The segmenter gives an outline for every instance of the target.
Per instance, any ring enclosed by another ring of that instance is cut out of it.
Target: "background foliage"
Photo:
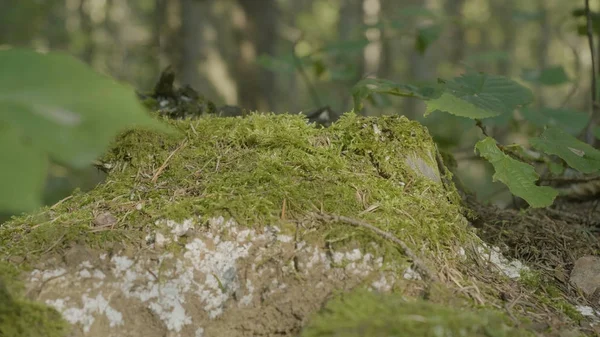
[[[100,72],[144,90],[150,89],[162,69],[170,63],[176,67],[179,84],[189,84],[217,103],[236,105],[252,110],[286,112],[307,111],[327,105],[338,115],[360,103],[366,115],[402,114],[425,123],[442,149],[453,152],[458,161],[458,172],[464,182],[483,200],[493,200],[501,204],[510,201],[507,186],[492,183],[493,166],[473,154],[473,145],[484,136],[471,118],[482,118],[488,134],[502,144],[531,144],[542,150],[569,157],[568,164],[577,165],[579,150],[563,153],[544,140],[543,126],[558,126],[569,135],[578,135],[586,126],[590,109],[591,63],[590,59],[580,1],[430,0],[262,0],[253,1],[217,0],[48,0],[43,2],[7,0],[0,2],[0,44],[44,50],[68,51]],[[47,202],[56,202],[68,190],[95,175],[86,170],[79,171],[53,164],[47,190]],[[479,109],[464,109],[466,93],[472,96],[466,103]],[[481,143],[478,149],[490,149],[489,143]],[[477,86],[481,79],[492,86]],[[445,79],[442,88],[438,79]],[[534,101],[525,108],[519,106]],[[596,11],[599,3],[592,2]]]

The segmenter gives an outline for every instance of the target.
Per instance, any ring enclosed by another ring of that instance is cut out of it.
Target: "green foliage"
[[[440,36],[443,31],[443,25],[438,24],[434,24],[428,26],[419,28],[417,31],[417,36],[415,44],[415,48],[422,56],[428,47],[433,43],[438,40]]]
[[[545,207],[551,205],[558,192],[550,187],[541,187],[534,184],[539,177],[532,166],[511,158],[499,149],[494,138],[487,137],[483,140],[478,142],[475,147],[479,151],[480,155],[487,159],[494,167],[495,173],[493,177],[494,181],[500,181],[506,185],[513,194],[524,199],[533,207]]]
[[[411,97],[415,97],[423,99],[431,98],[439,95],[440,91],[438,87],[434,86],[421,86],[402,84],[398,84],[388,80],[372,78],[367,78],[358,82],[353,88],[352,93],[355,111],[359,111],[363,108],[362,100],[369,98],[374,93],[382,93],[396,96]]]
[[[0,142],[0,151],[3,157],[0,183],[5,187],[0,194],[0,209],[12,211],[27,211],[39,206],[41,194],[49,159],[75,168],[83,168],[101,154],[118,133],[134,126],[164,129],[158,121],[149,117],[132,90],[106,77],[99,75],[72,57],[61,53],[50,53],[45,55],[27,50],[9,49],[0,51],[0,122],[1,137]]]
[[[542,69],[524,69],[521,78],[526,81],[536,84],[544,85],[549,86],[561,85],[569,82],[570,80],[562,66],[552,66]]]
[[[519,110],[523,117],[534,125],[540,128],[543,128],[547,126],[553,126],[560,127],[570,134],[575,135],[579,134],[586,126],[590,117],[587,113],[575,110],[563,108],[555,108],[545,107],[538,109],[530,107],[525,107]]]
[[[534,100],[531,91],[514,81],[502,76],[493,75],[482,73],[471,72],[446,82],[446,93],[450,94],[474,107],[465,112],[450,108],[444,110],[456,115],[474,118],[486,118],[483,116],[478,116],[478,112],[490,117],[502,114],[511,114],[515,108],[531,103]],[[430,107],[431,102],[428,102],[428,112],[433,111]]]
[[[436,85],[420,86],[405,84],[397,84],[391,81],[379,79],[365,79],[356,84],[353,90],[354,107],[355,111],[360,111],[362,107],[362,101],[372,93],[385,93],[400,96],[421,98],[426,101],[427,107],[426,115],[436,110],[445,111],[458,116],[473,118],[487,118],[510,113],[517,107],[530,103],[533,99],[531,91],[506,77],[473,72],[465,74],[452,80],[442,81]]]
[[[568,165],[583,173],[594,173],[600,171],[600,151],[587,144],[582,142],[558,128],[554,127],[547,128],[539,137],[530,139],[531,145],[535,148],[549,154],[556,155],[567,162]]]
[[[548,155],[555,155],[563,159],[570,166],[584,173],[592,173],[600,170],[600,152],[570,135],[579,133],[586,127],[589,118],[586,114],[566,109],[541,108],[536,110],[525,106],[533,101],[532,91],[505,77],[480,73],[470,72],[459,77],[446,81],[440,80],[436,86],[418,86],[406,84],[398,84],[390,81],[378,79],[366,79],[361,81],[354,87],[353,94],[355,110],[359,111],[362,107],[362,101],[368,98],[374,93],[381,93],[407,97],[415,97],[424,100],[427,106],[425,116],[434,111],[444,111],[454,115],[473,119],[500,118],[507,122],[515,109],[520,108],[523,116],[534,125],[539,127],[550,126],[540,137],[531,139],[531,145]],[[543,207],[551,205],[558,193],[550,187],[541,187],[536,185],[539,176],[531,165],[523,162],[524,155],[515,159],[505,153],[498,147],[493,139],[489,137],[477,143],[475,147],[483,157],[491,163],[495,170],[494,181],[500,181],[506,185],[513,194],[524,199],[533,207]],[[536,79],[539,83],[550,84],[559,84],[564,70],[560,67],[554,67],[545,76],[541,74]],[[560,171],[549,161],[553,172]],[[566,131],[553,127],[560,124]]]

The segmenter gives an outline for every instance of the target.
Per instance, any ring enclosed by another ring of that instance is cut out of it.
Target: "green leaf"
[[[93,71],[86,65],[74,58],[62,53],[50,53],[46,55],[26,50],[16,49],[0,50],[0,125],[5,129],[10,130],[6,143],[18,150],[22,158],[13,160],[15,166],[11,169],[11,161],[5,161],[5,170],[22,170],[10,186],[23,186],[23,194],[29,193],[30,197],[22,199],[20,206],[31,206],[37,197],[38,177],[45,176],[47,157],[64,164],[77,168],[84,167],[103,152],[118,133],[134,126],[168,130],[159,121],[150,117],[137,98],[133,90]],[[7,200],[6,194],[17,193],[3,188],[0,208],[15,207],[14,201]],[[15,152],[3,144],[2,158],[15,155]]]
[[[443,29],[442,25],[436,24],[438,25],[432,25],[424,27],[418,29],[417,34],[415,45],[415,49],[421,54],[424,54],[427,48],[439,38]]]
[[[388,80],[371,78],[367,78],[358,82],[353,88],[352,93],[354,104],[354,111],[360,111],[363,106],[362,101],[374,93],[390,94],[391,95],[407,97],[415,97],[423,99],[434,97],[439,94],[439,88],[435,86],[419,86],[407,84],[398,84]]]
[[[468,73],[452,80],[446,82],[447,87],[445,93],[438,98],[426,101],[427,106],[426,115],[436,110],[445,111],[455,115],[477,119],[493,117],[502,114],[509,114],[513,112],[515,108],[528,104],[533,100],[533,96],[530,90],[511,80],[506,77],[481,73]]]
[[[562,66],[552,66],[547,68],[541,69],[524,69],[521,78],[526,81],[537,84],[550,86],[559,85],[566,83],[570,81],[567,75]]]
[[[436,110],[445,111],[457,116],[466,117],[474,119],[479,119],[497,116],[501,113],[490,110],[483,109],[473,104],[468,101],[448,93],[443,93],[439,98],[432,100],[426,102],[427,108],[425,112],[425,116]]]
[[[41,196],[43,191],[48,161],[44,154],[23,142],[23,135],[20,135],[15,128],[4,125],[0,130],[0,153],[3,157],[0,161],[0,186],[2,186],[2,191],[0,191],[0,209],[16,213],[27,211],[41,206]]]
[[[521,113],[526,120],[539,127],[554,126],[560,127],[570,134],[575,135],[579,134],[586,126],[590,116],[587,113],[571,109],[557,108],[551,108],[545,107],[540,109],[536,109],[525,107],[520,110]]]
[[[530,144],[535,148],[548,154],[556,155],[566,161],[569,166],[583,173],[592,173],[600,171],[600,151],[570,135],[558,128],[554,127],[550,127],[544,131],[540,137],[530,138]]]
[[[475,147],[481,155],[493,165],[495,172],[492,179],[495,181],[500,181],[505,184],[514,195],[523,198],[530,206],[535,208],[550,206],[559,192],[550,187],[544,186],[537,186],[535,183],[539,177],[532,166],[514,159],[506,155],[498,148],[494,139],[487,136],[484,140],[478,142]]]
[[[600,127],[596,127],[595,129],[594,127],[593,134],[594,134],[596,138],[600,140]]]

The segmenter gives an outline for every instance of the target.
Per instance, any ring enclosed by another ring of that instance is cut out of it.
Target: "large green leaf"
[[[439,96],[441,88],[435,85],[421,86],[406,84],[399,84],[385,79],[367,78],[358,82],[353,88],[352,93],[355,111],[360,111],[363,106],[362,101],[374,93],[388,94],[397,96],[410,97],[414,97],[423,99],[427,99]]]
[[[537,149],[546,153],[558,156],[567,162],[568,165],[583,173],[592,173],[600,171],[600,152],[591,146],[581,141],[558,128],[554,127],[547,128],[539,137],[530,139],[531,145]]]
[[[47,158],[38,150],[24,143],[16,129],[5,124],[0,124],[0,169],[0,209],[18,212],[33,209],[40,206],[48,162]]]
[[[493,176],[493,181],[500,181],[507,185],[512,194],[522,198],[532,207],[545,207],[551,205],[559,192],[550,187],[544,186],[537,186],[535,183],[539,177],[532,166],[514,159],[506,155],[498,148],[494,139],[487,136],[484,140],[478,142],[475,147],[483,157],[493,165],[495,172]]]
[[[533,96],[530,90],[514,81],[502,76],[492,75],[480,73],[468,73],[452,80],[446,82],[446,88],[445,93],[438,98],[426,101],[427,106],[426,115],[436,110],[445,111],[455,115],[477,119],[493,117],[502,114],[511,114],[515,108],[528,104],[533,100]]]
[[[558,126],[573,135],[579,134],[586,126],[590,116],[587,113],[575,110],[562,108],[550,108],[546,107],[537,109],[527,107],[520,110],[521,113],[526,120],[539,127],[552,126]]]
[[[552,66],[542,69],[523,69],[522,79],[536,84],[546,85],[551,86],[556,85],[560,85],[566,83],[570,81],[567,75],[562,66]]]
[[[12,172],[15,180],[8,186],[21,186],[21,201],[8,200],[8,194],[17,192],[1,189],[0,209],[9,208],[21,211],[23,206],[31,207],[33,198],[38,199],[40,189],[39,176],[45,176],[47,156],[60,163],[77,168],[84,167],[103,152],[117,133],[134,126],[167,130],[159,121],[150,117],[138,100],[133,90],[93,71],[83,63],[63,53],[42,54],[27,50],[10,49],[0,51],[0,124],[3,130],[10,130],[3,138],[2,150],[3,172]],[[22,157],[11,162],[7,157],[15,155],[17,150]],[[18,175],[14,175],[18,170],[22,170]]]

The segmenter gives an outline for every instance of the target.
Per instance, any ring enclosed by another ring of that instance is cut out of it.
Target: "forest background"
[[[0,44],[41,50],[68,51],[100,72],[127,83],[142,91],[151,90],[161,71],[170,64],[175,68],[178,85],[188,84],[218,105],[225,104],[263,112],[290,113],[308,112],[328,105],[334,117],[353,108],[352,87],[363,78],[374,77],[405,83],[435,82],[437,78],[453,78],[469,70],[507,76],[532,89],[536,101],[526,109],[484,120],[488,133],[502,144],[523,144],[544,125],[556,124],[575,133],[585,127],[589,118],[592,64],[585,32],[585,18],[572,15],[584,6],[582,1],[540,0],[255,0],[57,0],[35,1],[1,0],[0,5]],[[421,100],[374,94],[361,113],[367,115],[400,114],[424,123],[442,149],[453,152],[458,164],[457,173],[468,188],[475,192],[480,200],[505,205],[513,201],[505,185],[491,182],[492,166],[473,153],[473,145],[482,135],[474,120],[438,112],[423,118],[425,105]],[[89,188],[103,178],[96,169],[75,170],[53,164],[44,199],[49,205],[69,194],[74,187]],[[596,10],[599,4],[592,1],[591,9]]]

